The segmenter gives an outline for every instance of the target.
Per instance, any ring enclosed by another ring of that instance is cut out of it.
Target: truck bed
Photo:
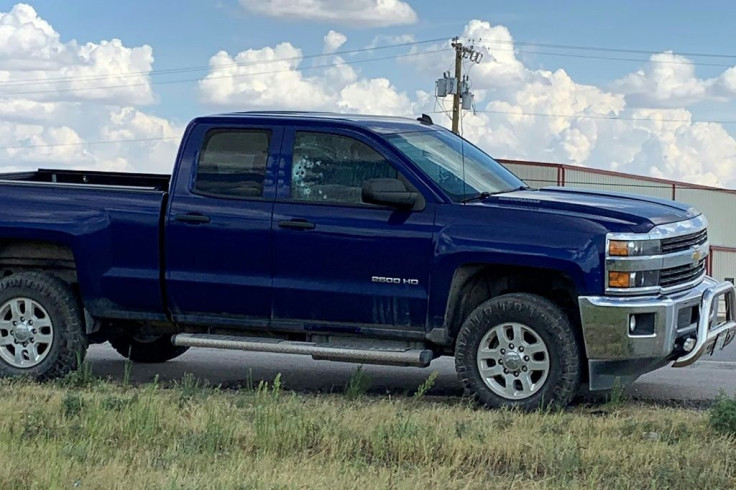
[[[0,174],[0,192],[5,200],[0,209],[0,256],[4,245],[18,240],[44,247],[48,242],[69,250],[74,256],[79,287],[87,310],[93,315],[105,318],[124,318],[131,314],[138,318],[165,318],[161,287],[161,267],[162,211],[170,177],[163,175],[41,169],[37,171]]]
[[[167,191],[171,175],[161,174],[131,173],[75,170],[40,169],[36,171],[9,173],[0,173],[0,182],[7,181],[38,183],[53,183],[125,187],[131,187],[163,191]]]

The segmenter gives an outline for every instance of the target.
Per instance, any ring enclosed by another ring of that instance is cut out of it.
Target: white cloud
[[[364,79],[347,86],[340,91],[337,106],[341,112],[373,114],[411,115],[413,111],[411,102],[408,96],[397,91],[386,78]]]
[[[124,161],[125,169],[151,173],[167,173],[171,172],[180,138],[184,128],[176,125],[166,119],[144,113],[132,107],[121,107],[110,111],[108,115],[108,123],[100,129],[100,135],[105,140],[142,140],[136,143],[122,143],[103,145],[96,153],[107,162],[116,161]],[[141,148],[145,151],[145,159],[140,159]]]
[[[153,58],[151,47],[146,45],[134,48],[125,47],[119,39],[79,45],[74,41],[63,43],[59,34],[28,5],[19,3],[6,13],[0,13],[0,80],[3,94],[48,101],[61,100],[92,100],[122,104],[147,104],[154,101],[153,92],[148,81],[148,73],[152,70]]]
[[[258,50],[246,50],[232,57],[226,52],[222,51],[213,56],[210,60],[211,71],[199,84],[206,102],[216,105],[228,106],[235,110],[248,107],[263,108],[283,107],[288,108],[317,109],[328,103],[329,95],[324,91],[329,87],[324,87],[318,80],[304,76],[297,68],[302,61],[302,52],[288,42],[279,44],[273,48],[268,47]]]
[[[240,4],[249,11],[257,14],[281,18],[326,22],[363,27],[372,27],[409,24],[415,23],[417,19],[416,13],[406,1],[398,0],[240,0]]]
[[[276,46],[242,52],[232,56],[225,52],[219,52],[210,59],[211,72],[199,83],[201,96],[205,103],[230,110],[264,109],[316,110],[381,114],[410,115],[414,112],[410,97],[400,92],[385,78],[368,79],[359,77],[358,73],[339,56],[333,56],[328,59],[320,59],[320,64],[335,64],[327,69],[314,70],[309,76],[301,71],[303,57],[301,50],[288,43],[281,43]]]
[[[324,53],[333,53],[338,49],[347,41],[347,37],[343,34],[334,30],[330,30],[323,38],[324,45],[323,50]]]
[[[688,58],[667,52],[652,55],[648,64],[642,68],[613,83],[613,88],[625,94],[628,106],[647,107],[660,107],[675,108],[685,106],[700,101],[709,96],[709,90],[713,82],[699,79],[695,74],[695,67]]]
[[[168,121],[145,113],[136,108],[154,102],[156,98],[148,78],[154,61],[150,46],[128,47],[116,39],[80,44],[75,41],[63,42],[60,34],[29,5],[17,4],[7,12],[0,12],[0,153],[0,171],[47,166],[146,171],[170,171],[176,149],[175,138],[184,130]],[[145,139],[149,141],[126,144],[98,144],[104,140]],[[150,140],[158,137],[167,138],[162,140]]]
[[[676,108],[685,107],[706,100],[726,100],[736,96],[736,67],[729,68],[717,77],[706,79],[699,78],[696,74],[696,66],[689,58],[668,52],[653,54],[646,65],[614,82],[611,87],[625,95],[628,107],[663,108]]]
[[[376,35],[366,47],[366,48],[370,49],[375,48],[381,46],[388,45],[405,44],[414,42],[415,40],[414,36],[410,34],[392,35],[388,35],[380,34]]]

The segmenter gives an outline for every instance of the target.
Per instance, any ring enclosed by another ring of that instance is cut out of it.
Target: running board
[[[272,339],[203,334],[193,334],[183,333],[172,336],[172,342],[175,346],[200,347],[273,353],[311,355],[314,360],[324,360],[372,364],[424,367],[428,366],[434,357],[434,353],[430,349],[372,348],[356,347],[345,345]]]

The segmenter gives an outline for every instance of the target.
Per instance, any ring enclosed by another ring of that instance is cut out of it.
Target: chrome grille
[[[687,250],[693,246],[701,245],[708,241],[707,229],[704,229],[698,232],[686,235],[670,238],[666,238],[662,240],[661,245],[663,254],[674,253]]]
[[[707,219],[702,215],[697,215],[688,220],[663,224],[656,226],[646,233],[608,233],[606,237],[606,293],[613,295],[650,295],[675,293],[695,286],[705,280],[707,273],[708,244]],[[638,255],[619,256],[611,254],[610,245],[611,241],[633,241]],[[616,287],[611,285],[612,272],[629,273],[629,287],[620,287],[621,276],[617,275]],[[640,241],[647,242],[646,247],[638,247]],[[658,247],[652,247],[652,242],[658,242]],[[645,248],[650,250],[644,253]]]
[[[686,284],[701,278],[706,274],[706,259],[702,259],[694,266],[690,264],[678,267],[667,269],[663,269],[660,274],[660,286],[666,288]]]

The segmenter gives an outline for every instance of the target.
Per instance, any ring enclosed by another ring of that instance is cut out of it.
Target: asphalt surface
[[[309,356],[286,355],[197,348],[192,348],[182,356],[166,363],[154,365],[133,364],[130,379],[137,384],[151,381],[158,375],[160,382],[178,381],[188,372],[212,385],[220,385],[225,388],[245,387],[262,380],[271,382],[279,373],[285,388],[301,392],[324,393],[341,392],[358,366],[354,364],[312,360]],[[671,403],[706,402],[715,398],[722,391],[729,395],[736,394],[736,341],[725,349],[686,368],[674,368],[666,367],[643,376],[628,389],[628,394],[638,400]],[[434,370],[439,374],[430,395],[445,397],[460,397],[464,393],[457,379],[452,358],[444,357],[434,360],[429,368],[411,368],[365,365],[362,370],[370,377],[372,393],[412,393]],[[91,346],[87,358],[94,374],[122,381],[126,361],[107,344]]]

